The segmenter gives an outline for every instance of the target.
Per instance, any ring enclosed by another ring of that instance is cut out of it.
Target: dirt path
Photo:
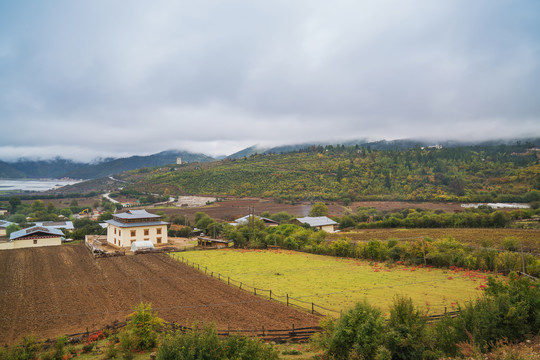
[[[0,251],[0,344],[11,344],[30,332],[40,338],[45,338],[101,328],[116,320],[123,321],[139,301],[151,302],[153,307],[163,319],[184,324],[194,322],[215,322],[219,328],[246,329],[262,328],[275,329],[317,325],[318,318],[252,295],[209,277],[162,254],[150,254],[100,259],[94,260],[83,245]]]

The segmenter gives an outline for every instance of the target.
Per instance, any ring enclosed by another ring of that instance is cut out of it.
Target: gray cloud
[[[0,158],[55,155],[88,160],[98,156],[116,156],[151,153],[174,147],[216,155],[232,152],[256,143],[267,145],[334,139],[427,137],[446,139],[540,136],[540,103],[536,92],[540,77],[540,5],[536,0],[513,2],[501,0],[432,2],[427,0],[397,1],[294,1],[253,2],[249,1],[156,2],[128,1],[83,3],[60,1],[50,4],[0,4]]]

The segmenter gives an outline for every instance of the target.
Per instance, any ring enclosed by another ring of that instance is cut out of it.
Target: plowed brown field
[[[150,302],[161,318],[184,324],[194,322],[215,322],[219,328],[252,329],[264,327],[268,329],[279,329],[317,325],[319,318],[252,295],[209,277],[162,254],[150,254],[98,259],[94,260],[83,245],[0,251],[0,344],[11,344],[26,334],[35,334],[39,339],[101,328],[116,320],[123,321],[139,301]]]

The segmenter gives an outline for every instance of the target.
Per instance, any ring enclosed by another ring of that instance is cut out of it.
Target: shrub
[[[362,302],[357,303],[355,307],[343,315],[337,324],[329,343],[328,354],[336,359],[348,359],[350,356],[357,355],[367,359],[373,359],[379,348],[383,343],[383,334],[385,329],[384,320],[381,311],[373,307],[365,300]]]
[[[218,360],[222,359],[249,360],[278,360],[278,353],[269,345],[264,344],[261,340],[248,338],[243,336],[232,336],[222,340],[218,338],[216,330],[214,325],[200,327],[194,324],[193,329],[189,330],[185,333],[179,332],[168,334],[159,348],[157,352],[157,360]]]
[[[403,297],[397,296],[390,311],[390,318],[388,322],[388,330],[386,334],[386,343],[387,347],[392,353],[392,359],[419,359],[423,358],[423,354],[429,347],[429,343],[426,328],[426,322],[419,310],[414,307],[412,299]]]
[[[129,320],[126,327],[132,338],[134,348],[138,350],[145,350],[153,348],[157,345],[158,333],[157,331],[163,322],[163,319],[158,318],[156,314],[152,312],[151,304],[141,303],[135,307],[135,312],[129,315]]]
[[[0,347],[0,359],[4,360],[29,360],[37,358],[37,354],[40,349],[40,344],[34,336],[25,336],[22,341],[22,344],[13,346],[9,348]]]

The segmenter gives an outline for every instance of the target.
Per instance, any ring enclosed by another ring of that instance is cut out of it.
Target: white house
[[[151,241],[154,245],[168,243],[167,230],[168,223],[161,221],[161,216],[149,213],[145,210],[129,210],[126,212],[114,214],[112,220],[106,220],[107,226],[107,241],[110,245],[121,248],[126,247],[131,247],[131,244],[137,241]]]
[[[295,219],[301,224],[307,224],[312,227],[331,233],[335,232],[335,227],[338,223],[329,218],[325,216],[318,217],[305,217]]]
[[[11,233],[9,242],[0,242],[0,250],[24,248],[34,247],[53,246],[62,245],[62,238],[64,235],[62,231],[58,229],[35,226]]]

